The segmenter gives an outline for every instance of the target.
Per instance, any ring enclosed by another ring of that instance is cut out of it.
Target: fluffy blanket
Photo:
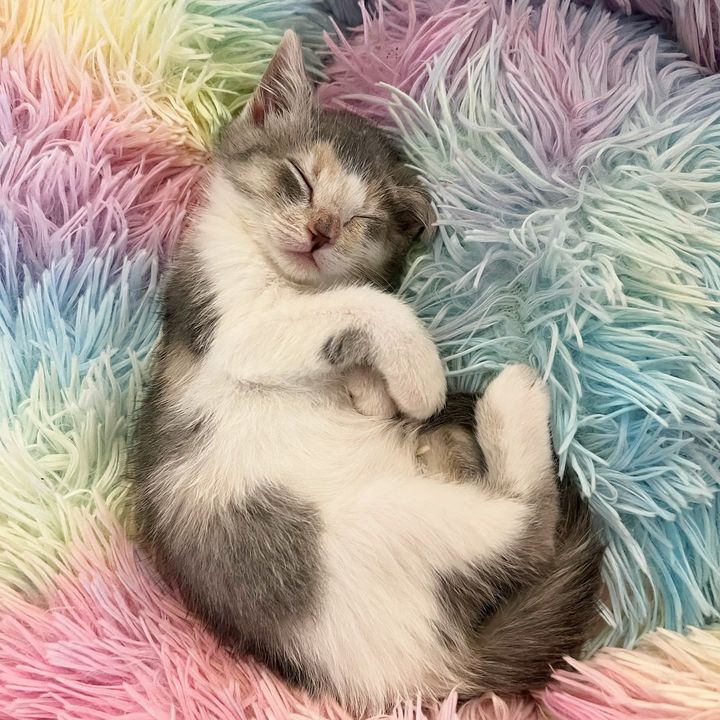
[[[435,333],[454,387],[477,390],[505,362],[523,360],[539,368],[553,390],[555,450],[591,501],[608,540],[601,628],[588,651],[534,698],[481,698],[459,709],[453,696],[437,707],[412,697],[394,711],[398,718],[532,719],[717,718],[720,710],[720,566],[720,78],[714,76],[719,13],[714,0],[610,2],[607,9],[567,1],[385,0],[368,10],[311,0],[0,0],[0,499],[0,718],[343,718],[333,703],[318,704],[289,689],[252,661],[235,662],[183,609],[133,544],[123,476],[128,429],[158,332],[157,296],[163,270],[191,209],[210,137],[246,100],[286,26],[303,34],[324,103],[368,114],[398,133],[433,194],[440,225],[436,242],[414,258],[402,290]],[[672,34],[705,69],[688,59]],[[336,26],[354,17],[360,28]]]

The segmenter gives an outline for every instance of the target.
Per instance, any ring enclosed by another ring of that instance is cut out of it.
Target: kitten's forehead
[[[322,141],[314,144],[305,158],[310,174],[316,179],[315,196],[318,204],[333,206],[339,210],[341,214],[353,212],[369,200],[372,194],[373,181],[363,176],[357,169],[344,163],[332,143]]]
[[[382,174],[403,161],[393,142],[379,129],[357,116],[321,110],[316,110],[307,115],[288,118],[275,126],[260,128],[249,127],[241,122],[232,123],[222,132],[215,147],[217,154],[222,158],[231,158],[235,160],[243,160],[259,155],[278,157],[324,142],[332,147],[339,161],[345,166],[365,176]]]
[[[313,174],[318,175],[322,173],[335,174],[341,173],[343,169],[338,156],[333,146],[329,142],[322,141],[314,144],[312,148],[312,166],[310,169]]]
[[[355,115],[321,111],[315,118],[317,137],[331,145],[339,161],[346,167],[369,179],[375,177],[382,177],[403,161],[395,146],[385,134],[375,126]]]

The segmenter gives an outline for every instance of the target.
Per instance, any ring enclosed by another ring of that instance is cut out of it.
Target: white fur
[[[548,455],[551,444],[549,423],[550,407],[549,395],[535,372],[527,366],[515,365],[506,368],[489,386],[482,400],[476,407],[476,419],[479,435],[484,439],[485,455],[490,477],[502,477],[506,486],[522,496],[530,496],[548,481],[548,472],[552,467],[548,462]]]
[[[386,383],[381,375],[370,367],[361,366],[350,370],[346,375],[345,384],[354,408],[362,414],[377,418],[393,418],[397,413],[397,407],[388,392]]]
[[[368,699],[379,705],[422,687],[446,693],[461,679],[436,630],[446,623],[434,591],[436,573],[464,569],[497,556],[522,534],[529,510],[522,499],[492,495],[477,484],[456,484],[425,476],[417,466],[415,437],[389,418],[396,406],[409,417],[424,420],[444,405],[445,380],[435,345],[410,309],[396,298],[368,287],[347,287],[310,293],[282,280],[253,237],[252,227],[238,210],[238,195],[217,179],[209,195],[211,202],[201,214],[188,240],[198,253],[216,294],[220,315],[212,344],[198,368],[178,381],[177,401],[186,413],[215,420],[216,433],[198,457],[155,482],[171,482],[178,505],[167,510],[172,515],[184,503],[193,508],[241,498],[259,482],[279,482],[318,507],[323,521],[324,598],[320,611],[288,638],[289,651],[298,650],[315,659],[345,701],[358,704]],[[480,430],[498,447],[488,455],[506,481],[524,494],[551,464],[547,426],[547,395],[527,369],[511,368],[492,383],[477,412]],[[327,339],[352,326],[367,331],[376,353],[375,375],[364,369],[344,378],[324,361],[321,351]]]

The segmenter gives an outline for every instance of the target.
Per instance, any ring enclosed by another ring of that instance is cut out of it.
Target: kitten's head
[[[393,284],[399,276],[406,254],[414,241],[430,235],[433,216],[429,199],[393,141],[381,130],[357,116],[324,111],[315,104],[297,36],[289,30],[284,37],[259,86],[241,115],[221,133],[215,152],[216,165],[234,188],[235,211],[242,216],[260,250],[282,276],[309,286],[325,286],[344,282],[369,281],[384,285]]]

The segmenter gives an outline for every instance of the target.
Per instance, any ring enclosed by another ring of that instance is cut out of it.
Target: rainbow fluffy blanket
[[[720,78],[714,75],[719,12],[715,0],[606,2],[608,9],[566,1],[390,0],[356,15],[362,27],[341,30],[333,23],[354,10],[321,0],[0,0],[0,690],[0,719],[344,718],[332,703],[318,704],[289,689],[252,661],[239,663],[219,648],[164,587],[132,541],[123,474],[128,427],[158,331],[157,296],[163,270],[194,200],[209,138],[246,100],[286,26],[301,32],[319,78],[322,103],[355,109],[395,129],[426,181],[437,206],[440,230],[434,245],[415,258],[402,291],[432,327],[454,386],[473,390],[506,361],[526,360],[542,370],[555,397],[554,437],[561,464],[573,470],[606,532],[604,625],[590,651],[533,698],[481,698],[459,709],[453,696],[437,707],[412,698],[395,710],[396,717],[587,720],[720,718],[720,582]],[[627,16],[642,9],[664,23],[665,37],[654,19]]]

